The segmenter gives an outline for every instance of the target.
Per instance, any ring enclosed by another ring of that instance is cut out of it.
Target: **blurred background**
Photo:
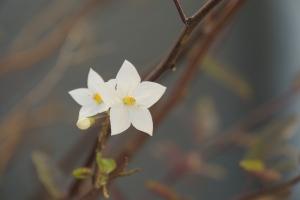
[[[212,200],[241,198],[245,195],[286,182],[299,175],[299,113],[298,94],[300,87],[299,73],[300,59],[300,25],[300,0],[245,0],[222,29],[218,31],[215,37],[200,60],[199,69],[184,92],[184,98],[155,127],[155,134],[132,156],[126,169],[139,167],[142,171],[113,181],[108,190],[111,199],[207,199]],[[145,0],[63,0],[2,0],[0,4],[0,121],[0,199],[6,200],[25,199],[68,199],[69,190],[74,181],[71,171],[83,165],[94,147],[94,143],[101,128],[101,119],[86,131],[78,130],[76,124],[80,107],[68,94],[70,90],[87,87],[87,75],[91,68],[100,74],[105,81],[114,78],[125,59],[130,61],[138,70],[142,77],[146,76],[169,51],[184,26],[173,1]],[[224,1],[194,32],[186,46],[186,52],[179,57],[174,68],[163,74],[157,82],[168,87],[157,107],[170,100],[170,95],[187,66],[199,41],[207,39],[217,23],[223,10],[233,1]],[[251,199],[270,200],[289,199],[298,200],[300,195],[297,184],[295,187],[285,187]],[[135,136],[135,130],[131,128],[122,134],[109,138],[105,155],[112,158],[121,150],[120,145]],[[191,16],[205,4],[205,0],[180,0],[181,5],[186,15]],[[85,190],[86,185],[78,189],[79,193]],[[104,198],[100,191],[97,199]]]

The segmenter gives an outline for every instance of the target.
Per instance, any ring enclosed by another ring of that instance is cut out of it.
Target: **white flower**
[[[156,83],[146,81],[141,83],[141,79],[135,67],[129,62],[125,60],[115,79],[113,79],[97,88],[100,92],[104,101],[110,108],[111,134],[113,135],[118,134],[128,129],[131,123],[137,129],[152,135],[153,129],[153,123],[151,115],[148,109],[150,107],[159,100],[165,91],[166,87]]]
[[[81,88],[70,91],[69,93],[73,98],[76,102],[82,106],[79,113],[79,119],[95,115],[102,112],[107,111],[109,107],[105,104],[103,102],[101,97],[97,86],[98,86],[105,82],[103,80],[96,72],[91,69],[90,70],[88,76],[88,80],[87,82],[88,88]]]
[[[77,122],[77,127],[82,130],[85,130],[89,128],[95,121],[95,119],[93,118],[80,118]]]

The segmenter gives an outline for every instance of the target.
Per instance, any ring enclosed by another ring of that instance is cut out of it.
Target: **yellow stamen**
[[[93,96],[94,101],[96,101],[98,103],[102,103],[102,99],[100,95],[97,93],[96,92]]]
[[[128,96],[127,96],[123,98],[123,102],[128,105],[133,106],[131,105],[135,105],[136,101],[135,98]]]

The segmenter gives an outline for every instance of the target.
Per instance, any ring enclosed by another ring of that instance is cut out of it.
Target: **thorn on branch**
[[[173,72],[176,71],[176,66],[174,62],[170,67],[170,68]]]
[[[125,162],[121,169],[115,174],[120,174],[125,171],[125,169],[128,163],[128,159],[129,158],[125,157]]]

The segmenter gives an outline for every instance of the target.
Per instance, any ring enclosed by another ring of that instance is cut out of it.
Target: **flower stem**
[[[105,116],[100,116],[94,117],[95,121],[97,119],[105,118],[109,116],[110,115],[103,115]]]

